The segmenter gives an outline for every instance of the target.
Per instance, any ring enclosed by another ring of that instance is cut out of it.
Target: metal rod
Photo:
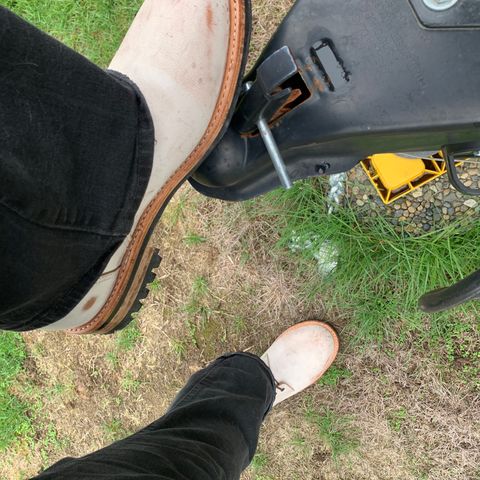
[[[266,120],[261,117],[258,122],[258,128],[278,175],[283,186],[288,189],[292,188],[292,183],[289,176],[284,162],[275,140]]]

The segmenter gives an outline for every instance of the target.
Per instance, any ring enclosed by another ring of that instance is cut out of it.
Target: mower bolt
[[[459,0],[423,0],[423,2],[429,9],[437,11],[443,11],[448,9],[454,6],[458,1]]]

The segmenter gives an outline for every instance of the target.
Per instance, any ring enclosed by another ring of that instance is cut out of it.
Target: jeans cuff
[[[266,372],[270,379],[272,388],[272,399],[267,408],[265,414],[265,418],[271,410],[276,397],[276,381],[273,374],[271,370],[265,362],[257,355],[246,352],[234,352],[232,353],[228,353],[223,355],[217,359],[214,363],[222,359],[225,359],[237,356],[242,356],[250,358],[256,361],[260,367],[262,369]]]

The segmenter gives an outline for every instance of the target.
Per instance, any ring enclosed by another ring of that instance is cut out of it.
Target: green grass
[[[59,438],[57,430],[53,424],[49,423],[50,424],[44,425],[44,429],[42,433],[42,437],[40,441],[37,441],[37,446],[39,450],[42,460],[42,464],[43,468],[48,468],[51,463],[50,457],[52,453],[55,453],[63,448],[68,445],[68,441]]]
[[[171,342],[171,346],[172,350],[179,360],[183,360],[185,358],[185,354],[187,349],[187,346],[185,342],[181,340],[172,340]]]
[[[350,378],[353,374],[347,369],[333,365],[325,372],[318,382],[318,385],[327,386],[337,386],[339,382],[343,379]]]
[[[244,318],[237,316],[234,319],[234,327],[235,333],[239,335],[240,334],[245,330],[247,323]]]
[[[125,392],[130,393],[136,393],[139,389],[142,383],[142,382],[134,377],[133,372],[129,371],[128,370],[123,378],[122,377],[121,383],[121,387]]]
[[[445,344],[448,360],[453,364],[461,365],[461,375],[463,382],[473,387],[473,390],[480,391],[480,323],[469,325],[457,325],[457,328],[453,329],[451,334],[446,340]]]
[[[298,261],[299,273],[308,272],[311,280],[306,288],[306,297],[320,293],[327,307],[349,312],[357,339],[380,341],[387,336],[416,332],[424,339],[445,339],[458,330],[470,328],[471,324],[461,318],[478,316],[479,310],[475,303],[444,313],[429,316],[422,313],[417,306],[418,299],[424,293],[432,289],[451,284],[480,267],[480,225],[469,220],[438,227],[434,231],[415,237],[396,231],[389,221],[379,212],[361,220],[355,211],[347,207],[340,209],[333,215],[327,215],[327,204],[321,180],[298,182],[290,191],[278,190],[268,195],[262,200],[249,206],[250,214],[266,216],[278,228],[280,236],[279,247],[291,250],[293,240],[304,247],[292,253]],[[339,256],[338,266],[327,278],[315,271],[317,263],[315,256],[326,241],[338,248]]]
[[[208,305],[207,298],[209,291],[209,287],[207,279],[202,276],[197,276],[193,283],[189,300],[185,306],[184,309],[188,316],[186,319],[186,324],[189,334],[193,346],[198,347],[198,334],[203,330],[211,315],[211,310]]]
[[[121,360],[127,353],[134,349],[136,345],[142,340],[142,334],[135,318],[127,327],[115,334],[116,335],[115,344],[113,351],[107,352],[104,357],[109,366],[113,369],[117,368],[120,364]]]
[[[388,418],[388,422],[391,429],[396,432],[400,432],[404,423],[409,417],[408,411],[403,407],[401,407],[389,413]]]
[[[259,452],[257,452],[254,456],[252,460],[251,467],[253,470],[257,472],[261,470],[267,466],[268,462],[268,458],[266,454]]]
[[[306,419],[312,424],[316,425],[319,437],[327,446],[330,450],[333,458],[336,459],[340,456],[347,454],[355,450],[358,446],[358,442],[354,436],[350,423],[350,418],[338,415],[334,412],[326,407],[321,413],[310,407],[308,407],[305,413]]]
[[[106,438],[110,441],[116,441],[127,437],[130,433],[124,426],[120,420],[116,419],[113,419],[109,421],[104,423],[103,428]]]
[[[76,391],[74,385],[70,383],[60,384],[59,383],[49,386],[38,384],[28,377],[21,383],[17,383],[15,387],[22,396],[29,399],[22,404],[22,416],[10,416],[10,422],[16,422],[18,432],[10,431],[10,441],[6,446],[10,446],[25,455],[27,463],[31,458],[29,453],[38,452],[41,459],[41,469],[47,468],[51,462],[51,457],[57,455],[60,450],[70,448],[70,439],[64,436],[60,437],[54,422],[49,418],[48,405],[57,401],[65,401],[65,396],[75,396]],[[20,474],[18,478],[27,478]],[[14,352],[14,349],[10,349],[10,353]],[[1,433],[6,433],[2,428]]]
[[[50,34],[72,48],[81,53],[100,66],[105,68],[109,63],[143,0],[6,0],[1,4],[10,9],[42,30]]]
[[[188,201],[188,193],[184,192],[176,196],[176,202],[171,205],[167,212],[166,219],[169,225],[174,226],[182,219],[184,218],[187,207]]]
[[[15,441],[19,441],[32,438],[33,433],[33,429],[31,421],[28,415],[28,406],[18,399],[14,394],[12,390],[16,377],[21,371],[26,355],[25,347],[21,335],[8,332],[0,332],[0,451],[4,450]]]
[[[302,449],[305,448],[306,444],[307,444],[305,439],[302,435],[297,432],[296,431],[291,441],[291,444],[294,446]]]
[[[116,343],[118,350],[122,352],[126,352],[131,351],[140,340],[142,336],[142,334],[135,319],[126,328],[122,330],[117,334]]]
[[[307,458],[311,457],[313,450],[314,445],[307,441],[302,432],[296,429],[293,433],[291,439],[290,444],[295,447],[296,451],[301,455]]]
[[[147,285],[150,292],[154,294],[158,293],[161,289],[161,283],[159,279],[157,278],[155,278],[151,283]]]
[[[105,359],[112,368],[116,368],[119,364],[118,352],[114,351],[113,352],[109,352],[105,355]]]
[[[208,281],[205,277],[201,276],[199,276],[195,278],[195,279],[192,286],[192,298],[195,300],[202,299],[208,292]]]
[[[189,246],[193,246],[201,244],[206,242],[206,238],[199,235],[195,233],[190,233],[183,238],[184,243],[188,245]]]

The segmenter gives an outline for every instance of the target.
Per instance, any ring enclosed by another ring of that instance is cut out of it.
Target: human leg
[[[143,479],[181,479],[204,480],[220,479],[231,480],[237,479],[250,462],[255,452],[261,423],[271,407],[275,397],[275,383],[270,371],[258,357],[243,353],[223,356],[206,368],[195,374],[177,396],[165,416],[134,435],[80,459],[65,459],[39,476],[39,480],[67,478],[72,479],[116,479],[120,478]]]
[[[165,416],[139,432],[110,446],[79,459],[66,459],[55,465],[39,476],[39,480],[66,478],[75,480],[100,478],[159,479],[209,480],[214,479],[237,480],[252,459],[256,449],[261,423],[272,406],[281,402],[316,382],[334,360],[338,351],[338,339],[331,327],[319,322],[305,322],[294,326],[283,333],[264,354],[261,359],[251,354],[240,353],[223,356],[205,369],[195,374],[177,396]]]
[[[147,274],[159,262],[149,238],[171,196],[223,134],[240,90],[240,82],[246,58],[250,19],[248,0],[159,2],[155,0],[146,0],[112,62],[111,68],[124,74],[107,73],[3,8],[0,19],[2,58],[0,62],[1,101],[0,126],[9,139],[0,145],[0,232],[0,257],[4,272],[0,285],[0,329],[28,330],[40,327],[55,330],[70,330],[76,333],[109,332],[127,324],[145,290]]]
[[[153,154],[153,125],[148,108],[137,87],[122,76],[107,73],[81,56],[4,8],[0,7],[0,129],[2,136],[0,147],[0,255],[2,267],[0,278],[0,328],[20,330],[42,327],[70,310],[88,289],[102,271],[109,258],[129,232],[149,179]]]

